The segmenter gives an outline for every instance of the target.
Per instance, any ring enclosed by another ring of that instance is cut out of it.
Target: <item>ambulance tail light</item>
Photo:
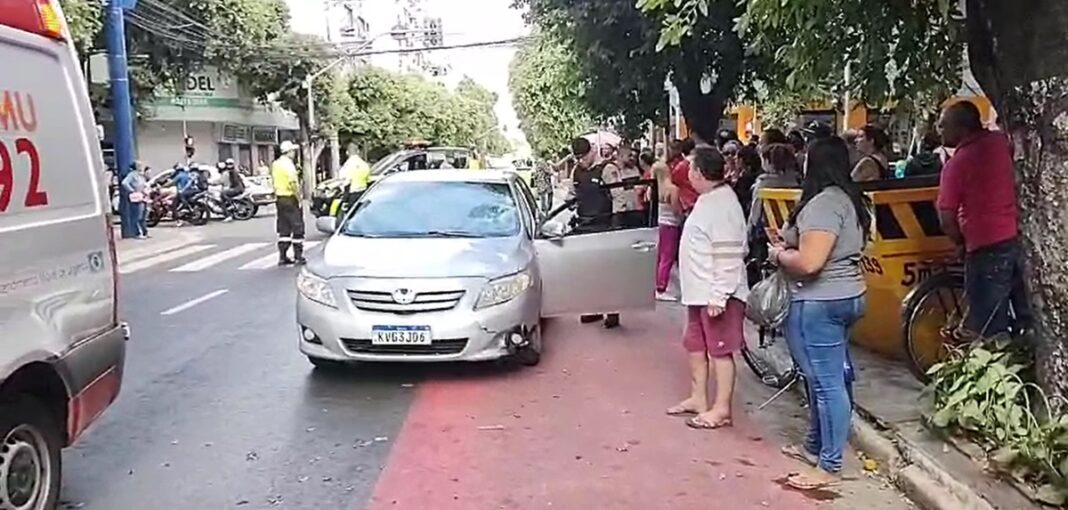
[[[0,24],[57,40],[66,41],[66,26],[57,0],[0,0]]]

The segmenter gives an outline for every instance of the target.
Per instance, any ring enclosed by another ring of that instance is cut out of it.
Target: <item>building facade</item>
[[[212,164],[232,157],[241,168],[251,172],[273,160],[275,147],[283,140],[294,140],[298,138],[299,123],[295,115],[276,105],[265,105],[243,92],[235,80],[211,68],[206,68],[187,78],[180,92],[157,96],[143,111],[143,116],[135,127],[137,159],[154,168],[167,168],[186,161],[186,143],[190,138],[195,152],[192,161],[203,164]]]

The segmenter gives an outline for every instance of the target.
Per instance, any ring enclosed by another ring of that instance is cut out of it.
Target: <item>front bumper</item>
[[[366,282],[388,291],[401,286],[414,289],[457,289],[458,282],[465,292],[456,306],[449,310],[406,314],[372,311],[357,308],[346,291],[354,286],[338,282],[330,282],[339,308],[332,308],[309,300],[298,294],[297,305],[298,338],[301,352],[309,357],[341,361],[415,362],[480,361],[500,359],[513,353],[515,348],[509,345],[509,337],[517,331],[526,337],[536,331],[540,318],[540,293],[535,286],[510,302],[476,311],[472,307],[487,279],[463,279],[405,280],[371,279],[356,283],[355,287],[364,291]],[[370,345],[373,326],[430,326],[433,341],[430,346],[381,347]],[[304,339],[305,329],[315,334],[315,342]]]

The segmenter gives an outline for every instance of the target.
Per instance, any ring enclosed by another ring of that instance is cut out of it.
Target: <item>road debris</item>
[[[484,431],[501,431],[507,428],[503,425],[487,425],[485,426],[479,426],[477,430]]]
[[[250,462],[255,461],[259,459],[259,454],[255,451],[249,451],[246,455],[246,461]]]

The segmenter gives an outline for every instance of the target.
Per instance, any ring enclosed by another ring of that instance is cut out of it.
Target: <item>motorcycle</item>
[[[196,226],[205,225],[208,221],[208,210],[204,203],[204,192],[194,196],[187,203],[178,207],[177,211],[174,210],[173,203],[178,198],[174,196],[164,196],[159,188],[153,188],[150,194],[150,202],[145,224],[150,227],[155,227],[165,219],[184,221]]]
[[[240,221],[245,221],[254,217],[258,211],[258,207],[251,199],[247,192],[232,198],[227,198],[223,196],[221,191],[204,193],[203,198],[203,203],[210,213],[217,216],[226,217],[228,216]]]

